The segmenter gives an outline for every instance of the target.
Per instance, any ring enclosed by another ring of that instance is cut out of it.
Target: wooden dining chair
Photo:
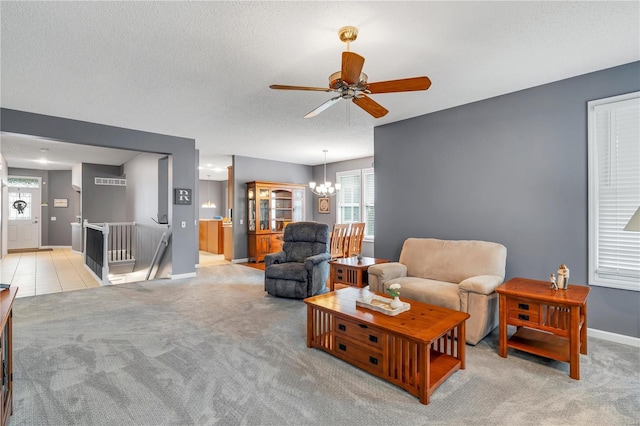
[[[349,228],[349,224],[334,224],[334,226],[331,234],[330,245],[330,253],[332,259],[345,257],[345,246],[347,239]]]
[[[347,246],[345,253],[345,257],[348,257],[360,255],[362,251],[362,243],[364,235],[365,223],[351,223]]]

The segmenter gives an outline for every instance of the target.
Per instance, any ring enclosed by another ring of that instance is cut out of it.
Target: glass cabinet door
[[[269,213],[270,190],[267,188],[258,188],[259,194],[258,200],[259,204],[259,216],[260,230],[267,231],[271,228],[269,228],[270,217]]]
[[[280,232],[284,230],[285,226],[292,221],[292,191],[288,189],[276,189],[271,191],[272,226],[272,230],[276,232]]]
[[[253,188],[249,188],[247,197],[248,199],[248,231],[256,231],[256,206],[255,193]]]
[[[293,206],[292,217],[293,221],[304,221],[304,189],[300,188],[301,189],[293,189]]]

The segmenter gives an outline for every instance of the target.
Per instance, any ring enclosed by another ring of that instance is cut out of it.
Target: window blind
[[[363,183],[364,189],[363,191],[364,215],[365,228],[364,237],[373,237],[375,234],[374,217],[375,219],[375,186],[374,173],[373,169],[365,169],[363,172]]]
[[[351,223],[360,221],[361,183],[361,177],[359,169],[358,171],[346,172],[337,173],[337,181],[342,185],[338,195],[339,212],[338,223]]]
[[[589,182],[590,186],[590,284],[640,291],[640,233],[628,231],[623,229],[640,204],[640,99],[637,94],[630,99],[618,98],[589,102],[590,138],[589,142],[590,156]]]
[[[336,181],[341,184],[341,188],[337,196],[338,210],[337,223],[344,223],[365,222],[364,238],[370,241],[375,237],[375,189],[374,168],[367,169],[339,172],[336,175]]]

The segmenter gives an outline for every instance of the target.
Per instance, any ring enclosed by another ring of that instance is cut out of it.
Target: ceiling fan
[[[271,89],[334,92],[338,95],[321,104],[303,117],[310,118],[315,116],[327,109],[342,99],[350,100],[375,118],[381,118],[389,111],[366,95],[374,94],[427,90],[431,84],[430,79],[425,76],[369,83],[367,75],[362,72],[365,59],[357,53],[349,51],[350,43],[357,39],[358,29],[352,26],[345,26],[338,31],[340,40],[347,44],[347,51],[342,53],[341,70],[330,75],[328,88],[280,85],[275,84],[270,86]]]

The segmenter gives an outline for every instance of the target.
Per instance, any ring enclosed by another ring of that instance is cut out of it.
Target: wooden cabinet
[[[224,243],[223,222],[220,220],[200,220],[199,225],[199,250],[216,254],[222,254],[224,250]]]
[[[231,261],[233,258],[233,227],[231,223],[223,223],[223,246],[224,256],[225,260]]]
[[[0,332],[0,358],[2,369],[2,387],[1,392],[2,398],[0,406],[0,425],[5,426],[8,422],[9,418],[12,414],[13,408],[12,402],[13,398],[12,392],[13,388],[12,347],[12,307],[18,287],[13,287],[0,292],[0,313],[2,322]]]
[[[266,254],[282,250],[282,241],[283,231],[288,223],[304,220],[305,216],[304,208],[305,202],[305,185],[257,181],[247,182],[247,200],[248,254],[249,260],[257,262],[263,261]]]

